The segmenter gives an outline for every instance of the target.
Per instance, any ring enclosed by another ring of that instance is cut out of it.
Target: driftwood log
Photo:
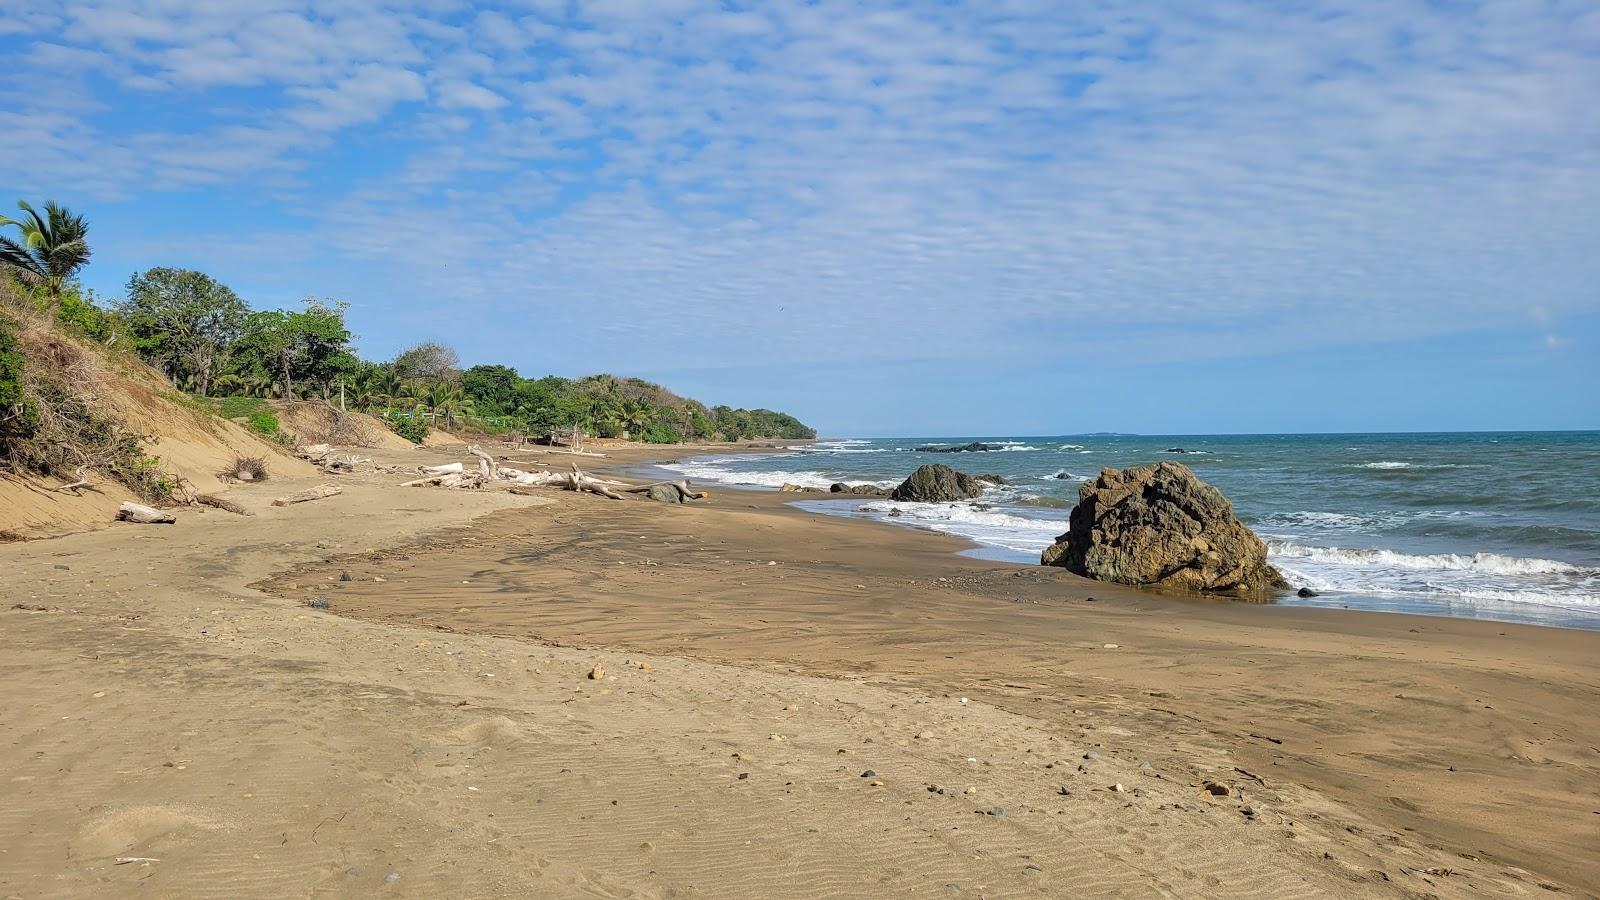
[[[197,494],[194,498],[195,502],[201,505],[224,510],[236,514],[246,516],[251,516],[255,514],[238,503],[218,496],[205,494]]]
[[[133,502],[123,502],[120,506],[116,516],[116,520],[144,524],[170,524],[176,522],[176,517],[171,513]]]
[[[467,451],[477,457],[479,462],[479,475],[486,481],[498,480],[499,475],[499,466],[492,456],[484,452],[476,445],[468,445]]]
[[[434,466],[419,466],[417,470],[421,475],[429,476],[459,474],[464,473],[464,467],[461,462],[447,464]]]
[[[272,505],[278,507],[304,502],[313,501],[342,494],[342,488],[332,485],[325,484],[274,499]]]
[[[623,495],[613,490],[606,482],[587,475],[579,470],[576,463],[572,463],[567,480],[567,486],[569,490],[590,492],[613,499],[620,500],[625,499]]]

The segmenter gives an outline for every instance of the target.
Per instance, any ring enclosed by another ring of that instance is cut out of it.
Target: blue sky
[[[294,2],[287,0],[65,2],[1,11],[0,197],[61,200],[90,216],[96,257],[85,282],[115,296],[133,271],[161,264],[205,269],[258,306],[289,305],[308,293],[348,300],[363,351],[381,359],[422,338],[448,341],[467,362],[509,362],[527,374],[609,371],[655,378],[709,402],[782,407],[834,434],[1600,428],[1600,7],[1591,0],[1203,2],[696,2],[689,0]]]

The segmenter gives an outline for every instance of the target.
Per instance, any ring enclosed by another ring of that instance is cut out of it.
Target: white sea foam
[[[1600,577],[1600,569],[1587,569],[1570,563],[1545,559],[1512,557],[1489,553],[1415,555],[1380,549],[1353,549],[1304,546],[1288,542],[1269,542],[1269,552],[1279,557],[1331,561],[1350,566],[1356,566],[1468,572],[1507,575],[1563,575]]]
[[[729,463],[747,460],[742,457],[710,457],[691,459],[665,464],[661,468],[679,472],[691,479],[729,484],[778,488],[787,483],[826,490],[835,482],[847,481],[856,484],[871,484],[885,488],[897,485],[898,481],[867,481],[816,470],[770,470],[757,472],[743,471],[730,467]]]
[[[860,505],[857,510],[901,524],[911,525],[966,537],[979,543],[1002,547],[1022,553],[1035,554],[1049,546],[1067,527],[1066,521],[1024,516],[987,506],[981,503],[905,503],[886,501],[875,501]]]
[[[1368,463],[1358,464],[1359,468],[1383,470],[1390,470],[1409,469],[1413,467],[1411,463],[1399,461],[1378,461]]]

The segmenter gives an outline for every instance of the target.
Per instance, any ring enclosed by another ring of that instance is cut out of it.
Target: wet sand
[[[1600,884],[1600,727],[1595,720],[1600,634],[1479,622],[1175,600],[1085,582],[1059,571],[971,560],[953,537],[799,512],[774,494],[725,491],[689,508],[553,492],[534,497],[394,487],[396,476],[355,476],[340,498],[276,510],[264,501],[300,483],[249,486],[236,492],[259,516],[187,515],[173,528],[130,527],[1,549],[0,673],[12,694],[0,714],[7,803],[0,805],[0,895],[280,896],[1244,896],[1593,895]],[[613,451],[600,467],[635,465],[654,451]],[[329,597],[328,613],[303,605],[312,596]]]

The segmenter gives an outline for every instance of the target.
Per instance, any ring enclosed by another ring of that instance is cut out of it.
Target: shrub
[[[279,431],[279,421],[273,413],[265,411],[257,411],[248,414],[248,426],[253,432],[271,438],[275,438]]]
[[[220,399],[220,414],[226,418],[239,418],[246,417],[264,409],[265,401],[259,398],[247,397],[228,397]]]
[[[230,466],[218,473],[218,477],[225,480],[246,481],[266,481],[269,476],[266,459],[259,457],[237,457]]]
[[[654,444],[664,444],[681,443],[684,435],[676,428],[666,423],[656,423],[651,425],[644,431],[642,438],[644,442]]]
[[[38,422],[37,411],[26,396],[22,378],[25,358],[17,347],[15,338],[7,331],[0,329],[0,439],[10,436],[25,436],[32,433]]]
[[[408,417],[396,417],[389,420],[392,429],[399,435],[415,444],[421,444],[427,435],[429,430],[427,422],[419,416],[410,416]]]

